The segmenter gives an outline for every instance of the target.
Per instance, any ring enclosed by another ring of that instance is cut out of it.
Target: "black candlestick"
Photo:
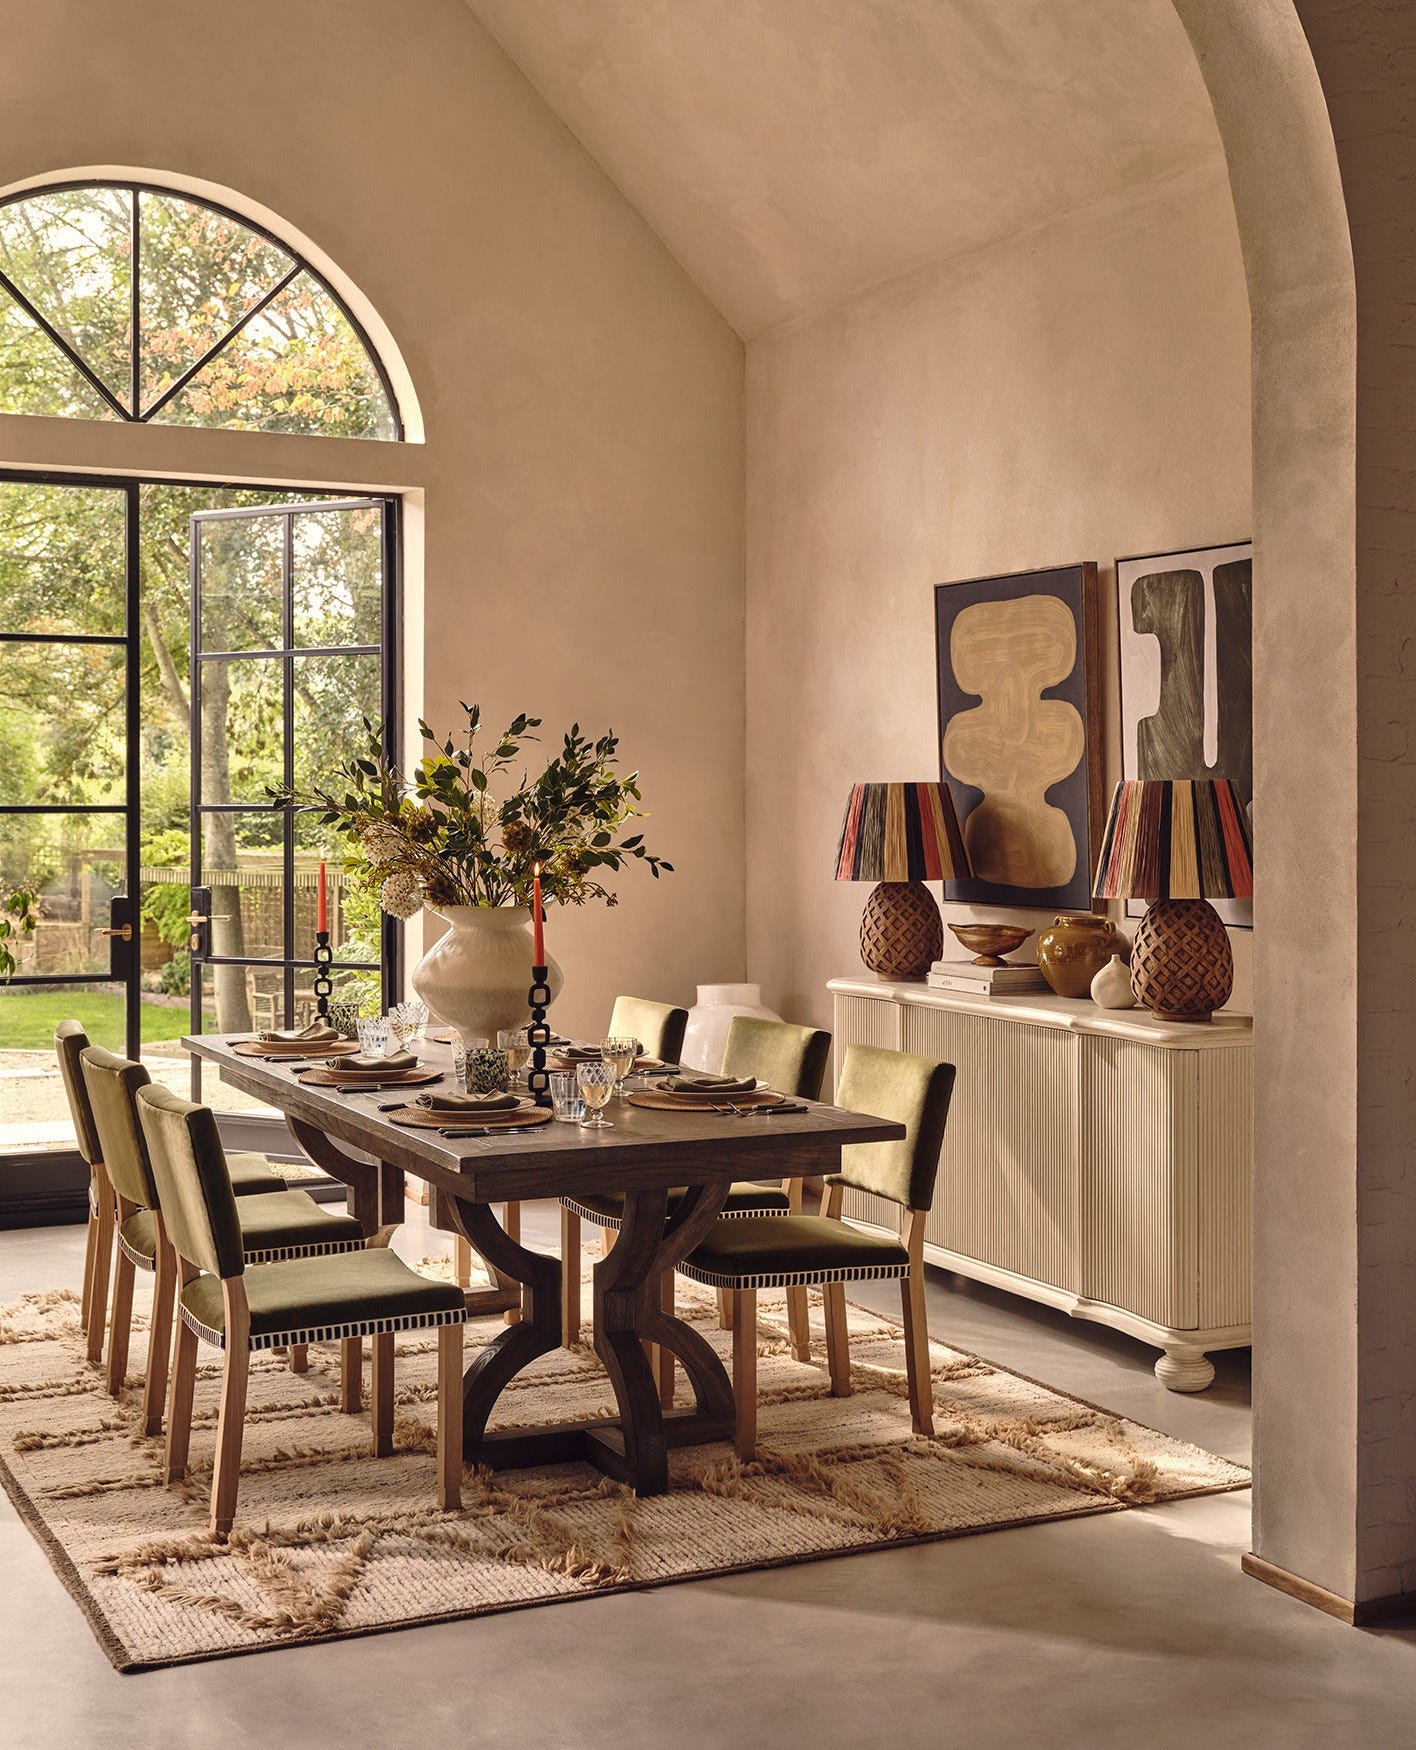
[[[329,1002],[333,989],[330,971],[333,956],[330,944],[330,934],[328,930],[317,930],[316,935],[316,945],[314,957],[317,969],[313,983],[317,1006],[317,1014],[322,1019],[328,1019]]]
[[[527,997],[533,1022],[527,1030],[528,1041],[531,1047],[531,1065],[527,1074],[527,1087],[537,1106],[547,1107],[551,1105],[549,1090],[549,1073],[546,1069],[546,1050],[550,1043],[551,1035],[545,1016],[553,996],[548,984],[548,966],[541,965],[532,967],[533,982]]]

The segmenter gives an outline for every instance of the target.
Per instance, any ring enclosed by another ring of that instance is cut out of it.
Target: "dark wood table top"
[[[553,1122],[533,1131],[501,1136],[445,1138],[433,1130],[397,1126],[376,1107],[396,1096],[389,1090],[343,1094],[332,1088],[301,1084],[296,1071],[282,1061],[237,1055],[231,1047],[252,1035],[212,1035],[184,1038],[183,1046],[218,1068],[223,1080],[340,1141],[374,1155],[473,1203],[648,1189],[685,1183],[711,1184],[741,1178],[797,1178],[833,1171],[842,1145],[899,1139],[906,1133],[899,1123],[812,1102],[803,1113],[772,1117],[650,1110],[615,1101],[607,1112],[615,1128],[599,1131]],[[451,1069],[451,1048],[429,1041],[418,1048],[425,1064]],[[449,1128],[460,1121],[450,1113]]]

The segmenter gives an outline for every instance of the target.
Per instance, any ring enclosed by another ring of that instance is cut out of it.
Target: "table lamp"
[[[861,958],[866,966],[884,978],[920,977],[943,952],[943,928],[939,908],[923,882],[967,878],[971,870],[950,791],[944,783],[933,781],[914,783],[858,783],[852,788],[843,823],[836,862],[836,880],[876,882],[865,906],[860,927]]]
[[[1116,785],[1097,871],[1095,897],[1151,900],[1138,928],[1131,957],[1132,985],[1138,1001],[1167,1021],[1208,1022],[1233,992],[1233,960],[1227,932],[1209,900],[1215,898],[1243,899],[1252,897],[1252,852],[1245,812],[1233,782],[1227,779],[1178,780],[1125,780]]]

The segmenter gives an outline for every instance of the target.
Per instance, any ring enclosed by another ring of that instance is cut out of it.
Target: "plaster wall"
[[[547,940],[569,975],[560,1020],[576,1030],[600,1027],[617,989],[690,998],[696,975],[738,976],[742,965],[742,346],[671,256],[458,0],[252,1],[236,10],[145,0],[140,14],[96,0],[2,1],[0,188],[77,169],[147,172],[153,180],[234,192],[232,204],[270,213],[337,267],[355,306],[381,315],[418,394],[425,442],[403,446],[57,421],[0,419],[0,464],[399,488],[410,502],[406,692],[410,715],[450,724],[459,699],[480,699],[493,726],[524,708],[544,717],[549,738],[571,723],[619,731],[628,763],[642,767],[651,845],[681,871],[656,885],[641,869],[625,876],[621,909],[551,916]]]
[[[1120,774],[1114,558],[1248,538],[1250,527],[1248,314],[1232,202],[1217,153],[1207,164],[903,280],[748,346],[748,965],[771,1003],[794,1020],[830,1022],[825,980],[859,965],[857,928],[867,889],[830,879],[842,809],[852,780],[937,776],[933,587],[936,583],[1094,558],[1102,568],[1107,688],[1107,781]],[[1249,1008],[1253,931],[1231,931],[1238,966],[1234,1007]],[[1012,917],[1040,928],[1053,914],[947,906],[946,917]]]

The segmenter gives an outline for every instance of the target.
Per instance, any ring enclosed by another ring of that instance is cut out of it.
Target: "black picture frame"
[[[1093,911],[1091,888],[1103,825],[1104,702],[1101,669],[1101,623],[1097,564],[1090,562],[941,584],[934,588],[938,722],[941,777],[950,785],[967,844],[969,818],[986,797],[986,790],[950,767],[950,723],[983,706],[982,694],[966,690],[956,675],[951,653],[956,623],[965,609],[1046,596],[1062,603],[1074,629],[1074,659],[1069,673],[1037,691],[1037,701],[1063,701],[1075,710],[1083,728],[1082,754],[1073,768],[1042,791],[1046,803],[1066,816],[1075,848],[1075,864],[1069,880],[1045,888],[978,877],[946,883],[946,900],[1022,909]]]

